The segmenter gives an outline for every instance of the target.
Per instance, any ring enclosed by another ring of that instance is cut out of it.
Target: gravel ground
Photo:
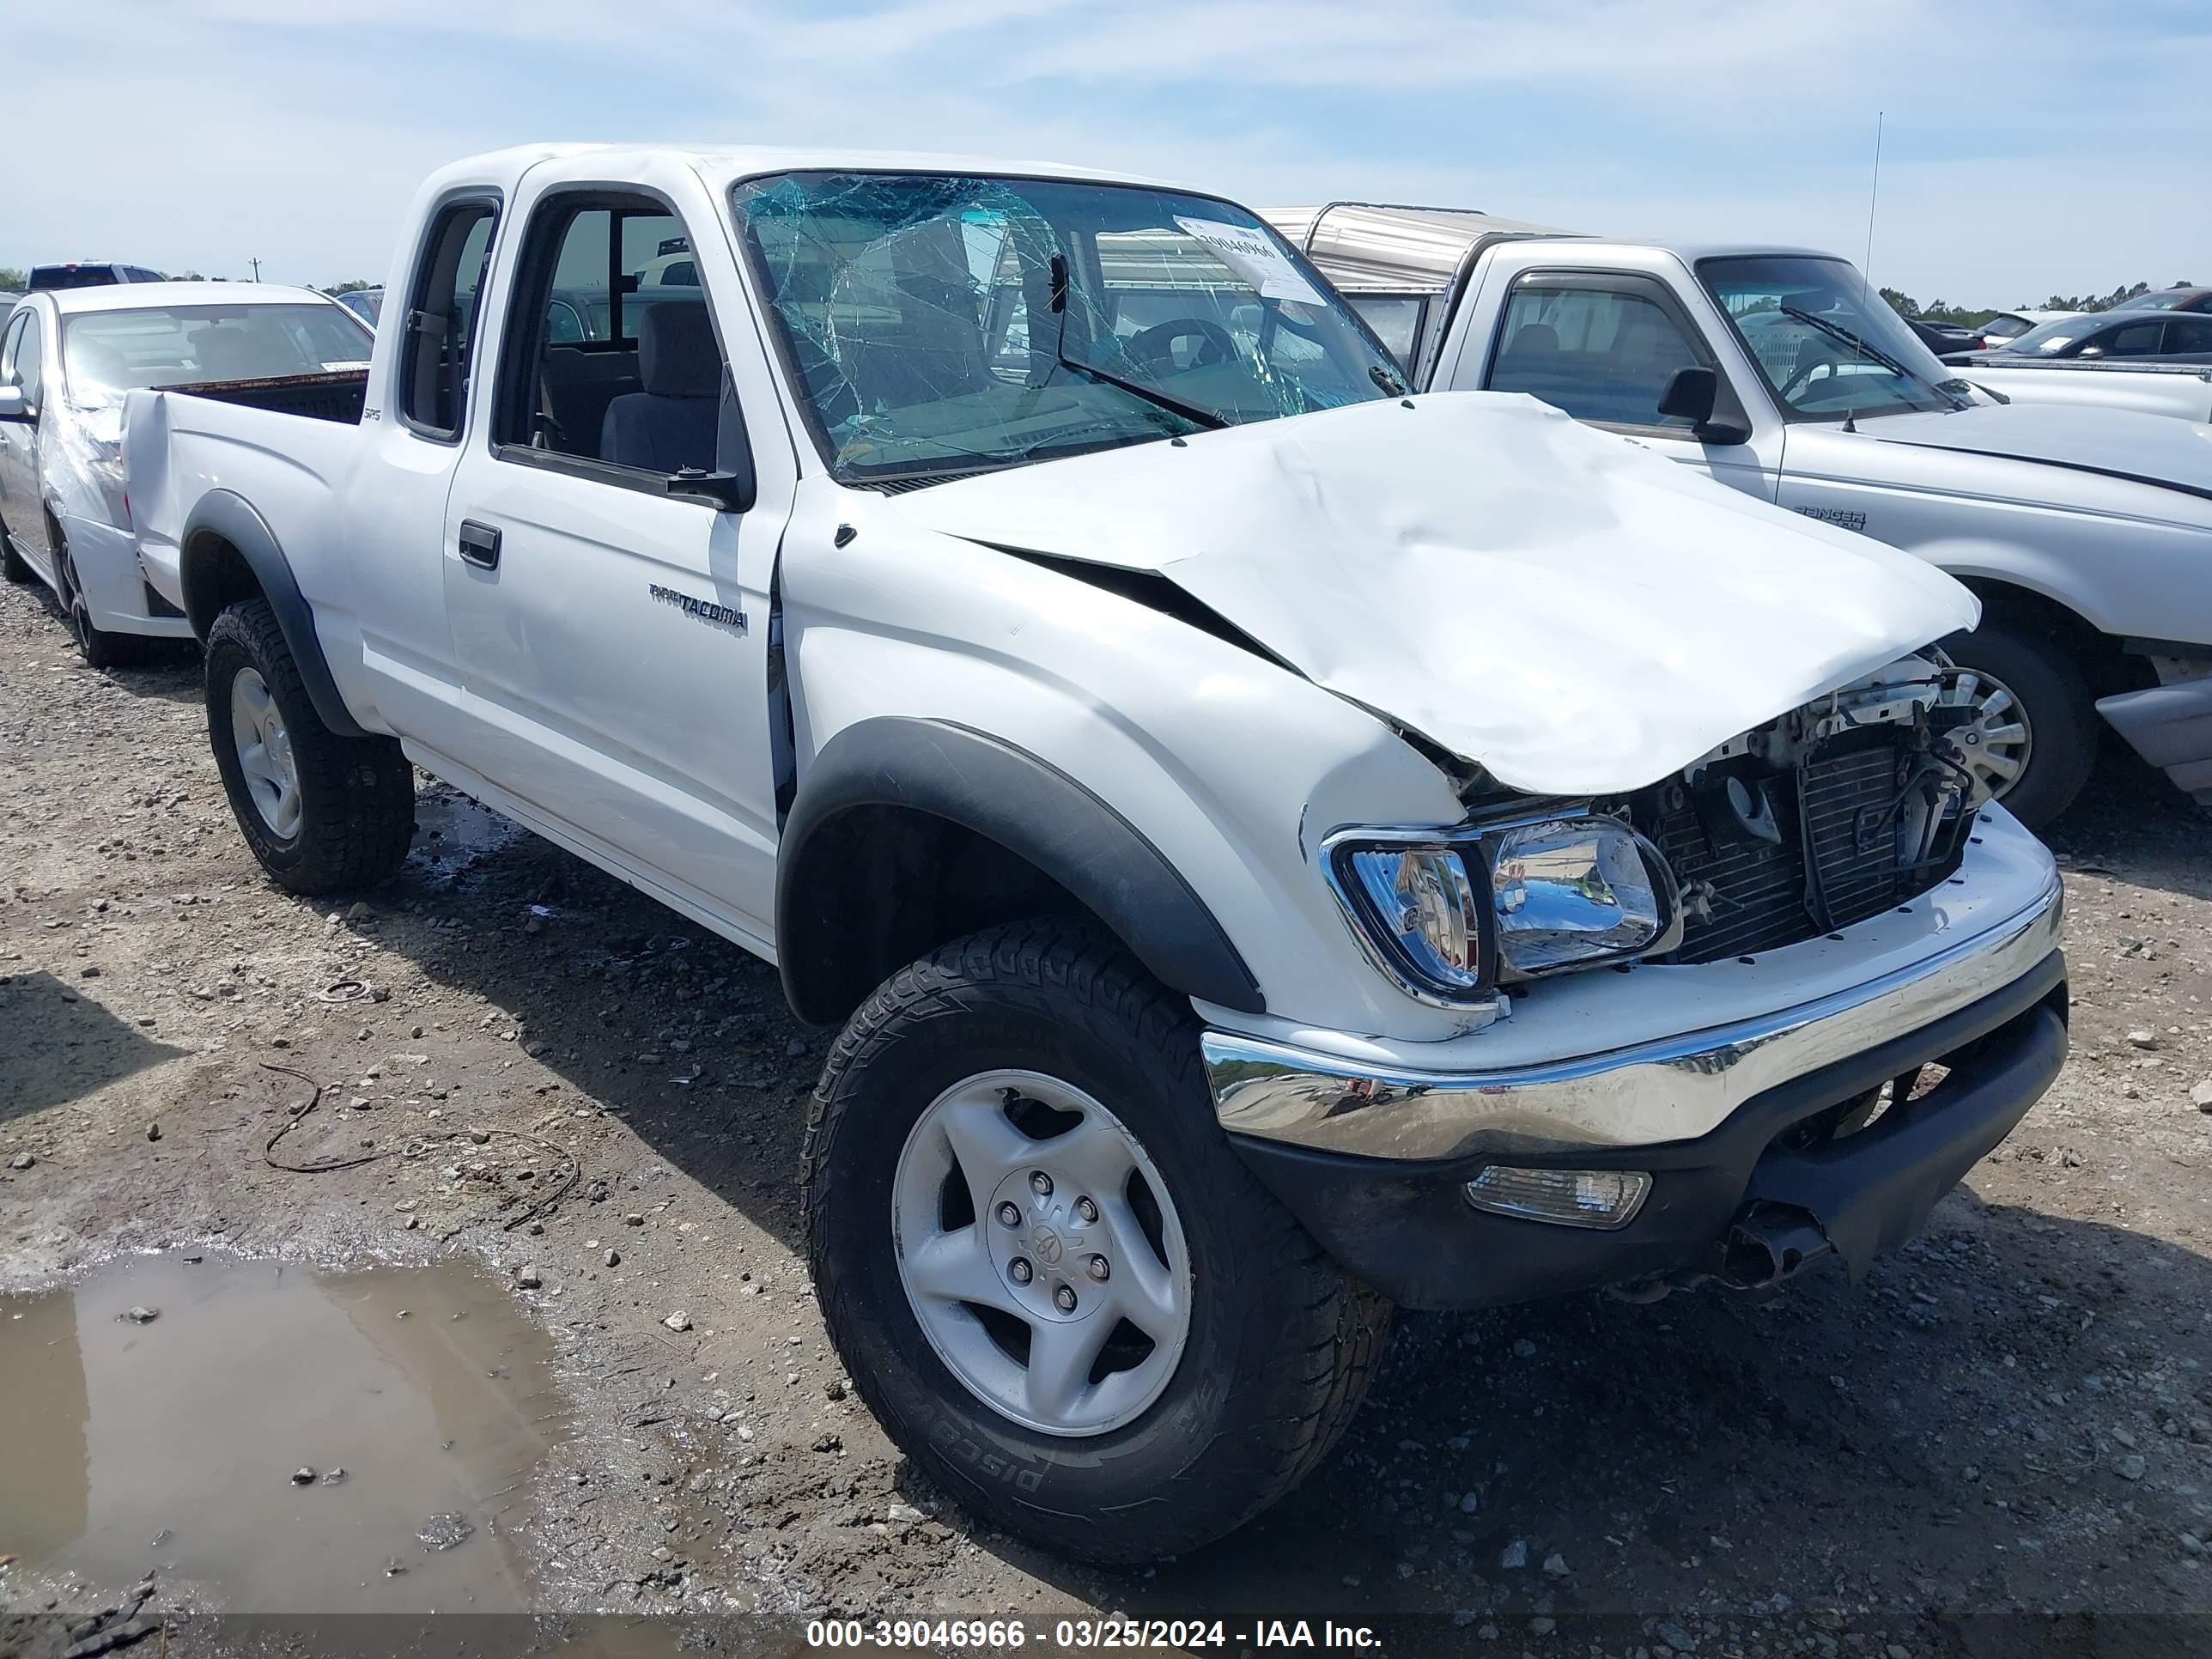
[[[1333,1462],[1273,1515],[1205,1554],[1127,1577],[1070,1569],[970,1526],[905,1466],[838,1376],[798,1253],[797,1144],[824,1038],[791,1020],[770,969],[426,779],[416,851],[399,880],[355,901],[296,901],[262,880],[233,826],[205,743],[196,659],[102,676],[82,668],[34,589],[0,592],[0,1292],[54,1285],[124,1252],[193,1247],[333,1266],[478,1259],[550,1334],[574,1415],[573,1437],[536,1473],[521,1534],[547,1608],[1226,1617],[1386,1621],[1402,1650],[1803,1653],[2186,1652],[2212,1634],[2212,827],[2123,756],[2053,836],[2069,863],[2075,1049],[2056,1089],[1911,1245],[1855,1287],[1822,1278],[1765,1304],[1699,1292],[1642,1307],[1594,1297],[1480,1316],[1405,1320],[1373,1399]],[[0,1569],[0,1599],[19,1614],[94,1593]],[[276,1157],[375,1160],[317,1175],[270,1168],[264,1144],[312,1098]]]

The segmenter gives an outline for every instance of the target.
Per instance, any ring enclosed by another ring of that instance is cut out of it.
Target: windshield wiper
[[[1777,307],[1782,314],[1810,325],[1836,339],[1893,373],[1900,378],[1917,384],[1929,385],[1942,393],[1944,388],[1929,381],[1851,331],[1827,319],[1792,306],[1783,305]]]
[[[1070,285],[1068,265],[1064,255],[1054,253],[1050,261],[1051,308],[1060,315],[1055,338],[1055,356],[1061,366],[1125,391],[1159,408],[1210,429],[1222,429],[1231,424],[1230,417],[1092,364],[1073,360],[1065,352],[1065,332]]]

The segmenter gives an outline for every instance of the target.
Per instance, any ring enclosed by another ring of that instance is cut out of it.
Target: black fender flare
[[[273,532],[251,503],[233,491],[216,489],[202,497],[191,514],[179,540],[179,577],[186,615],[194,634],[204,644],[222,607],[217,601],[222,590],[214,571],[217,539],[235,550],[246,564],[275,615],[318,716],[332,733],[350,738],[368,735],[346,708],[319,642],[311,610]]]
[[[840,1018],[797,964],[789,942],[835,932],[837,917],[820,913],[823,884],[810,864],[809,848],[817,832],[849,810],[873,806],[902,806],[959,825],[1021,857],[1057,883],[1106,925],[1162,983],[1187,995],[1252,1014],[1266,1009],[1256,979],[1218,921],[1177,869],[1121,814],[1082,784],[1038,757],[969,726],[935,719],[888,716],[861,720],[836,734],[804,771],[780,842],[775,904],[780,968],[787,1000],[801,1018],[822,1024]]]

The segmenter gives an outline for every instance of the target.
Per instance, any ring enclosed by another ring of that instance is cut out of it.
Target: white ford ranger
[[[1984,603],[1981,626],[1942,646],[1963,672],[1947,679],[1942,699],[1974,714],[1961,738],[1976,774],[2022,820],[2038,828],[2061,813],[2089,778],[2102,717],[2197,800],[2212,805],[2212,428],[2118,408],[2001,403],[1972,389],[1981,370],[1942,367],[1847,261],[1798,249],[1678,246],[1586,237],[1475,212],[1342,203],[1267,215],[1371,322],[1423,388],[1524,392],[1756,497],[1909,550],[1960,579]]]
[[[133,394],[125,458],[145,561],[205,640],[210,739],[245,838],[276,881],[305,893],[374,882],[405,853],[416,763],[775,964],[801,1018],[842,1029],[813,1098],[803,1176],[820,1304],[860,1394],[915,1459],[993,1520],[1069,1554],[1123,1561],[1194,1547],[1273,1501],[1327,1452],[1360,1396],[1392,1304],[1458,1308],[1606,1285],[1771,1285],[1823,1260],[1856,1268],[1903,1238],[2051,1083],[2066,1048],[2059,884],[2046,851],[2002,808],[1978,806],[1928,642],[1974,623],[1972,595],[1926,562],[1735,494],[1523,397],[1409,396],[1375,337],[1251,211],[1205,193],[1058,168],[881,156],[543,147],[464,161],[428,182],[387,287],[393,301],[351,412],[289,413],[276,389]],[[652,264],[684,247],[692,284]]]

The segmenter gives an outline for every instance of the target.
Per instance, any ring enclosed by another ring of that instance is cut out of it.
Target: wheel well
[[[2087,681],[2093,696],[2100,697],[2152,684],[2155,678],[2145,659],[2124,653],[2120,641],[2101,631],[2068,606],[2037,591],[1992,578],[1970,576],[1959,578],[1983,602],[1985,622],[1999,622],[2015,631],[2042,636],[2056,641]]]
[[[216,617],[231,605],[266,596],[246,557],[233,543],[215,532],[204,532],[191,539],[184,551],[181,578],[185,611],[196,635],[204,645]]]
[[[901,805],[861,805],[843,811],[817,826],[794,855],[779,955],[787,996],[800,1018],[821,1025],[841,1022],[896,969],[947,942],[989,926],[1045,913],[1091,914],[1062,885],[1022,856],[970,829],[931,813]]]

